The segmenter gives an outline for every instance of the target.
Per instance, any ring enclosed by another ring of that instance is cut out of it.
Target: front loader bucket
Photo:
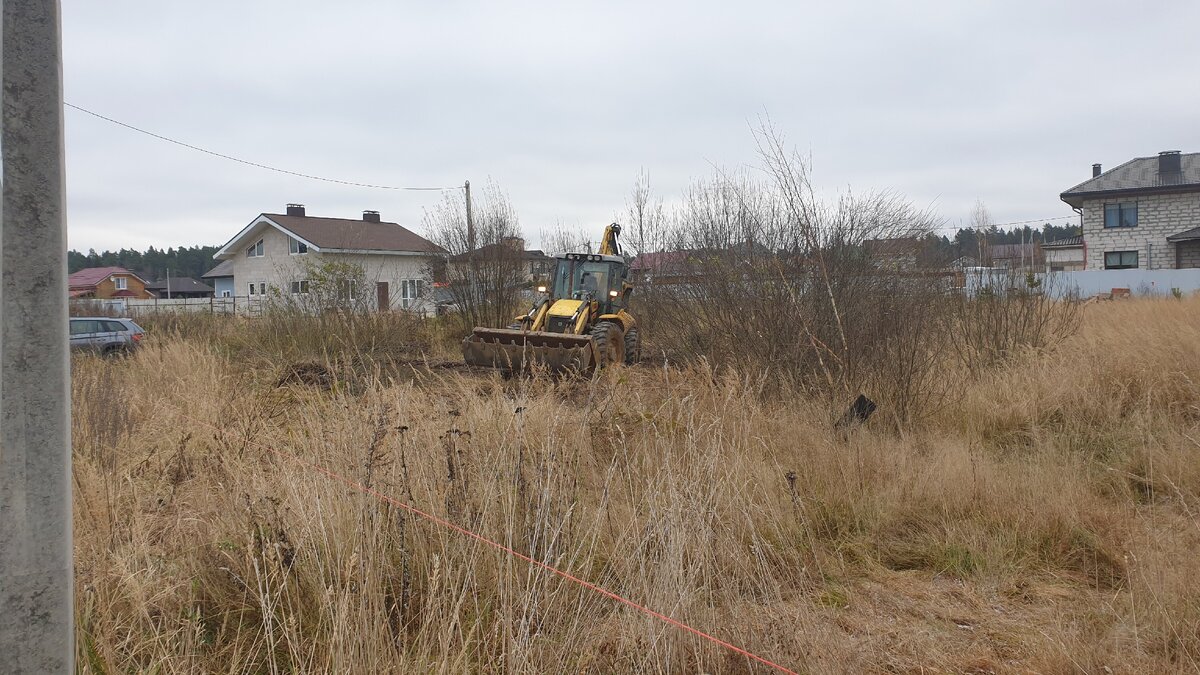
[[[535,365],[540,365],[556,372],[572,370],[588,373],[593,363],[593,348],[590,336],[503,329],[477,328],[461,343],[465,362],[470,365],[497,368],[509,371],[520,371]]]

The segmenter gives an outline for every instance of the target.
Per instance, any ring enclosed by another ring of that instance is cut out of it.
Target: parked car
[[[99,317],[70,317],[70,346],[72,350],[95,352],[106,356],[130,353],[139,346],[146,332],[131,319],[127,318]]]

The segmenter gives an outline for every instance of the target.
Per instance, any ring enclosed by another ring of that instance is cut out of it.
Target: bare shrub
[[[651,342],[673,359],[702,359],[743,370],[769,372],[774,379],[822,396],[830,405],[842,405],[862,390],[887,401],[891,414],[906,420],[942,394],[934,374],[939,352],[935,316],[947,288],[943,278],[917,267],[921,237],[932,231],[937,219],[892,193],[844,194],[831,204],[816,198],[805,161],[784,149],[781,139],[768,128],[759,134],[765,178],[721,173],[690,188],[681,206],[666,218],[650,217],[640,236],[645,242],[657,239],[660,252],[643,256],[648,263],[635,266],[643,282],[640,304]],[[655,213],[640,186],[635,190],[633,214]]]
[[[505,326],[517,312],[526,280],[522,238],[517,213],[509,199],[495,183],[490,183],[471,202],[472,231],[468,226],[466,197],[459,193],[447,194],[440,204],[425,213],[424,220],[430,239],[448,252],[448,257],[431,275],[437,282],[445,284],[459,312],[473,325],[490,326]]]
[[[1006,358],[1029,349],[1041,349],[1054,345],[1076,332],[1080,316],[1078,299],[1071,294],[1059,293],[1056,277],[1051,274],[1038,279],[1031,275],[981,270],[973,273],[976,278],[968,280],[968,287],[974,291],[954,295],[950,300],[950,311],[942,314],[949,347],[953,349],[958,361],[967,371],[976,376]]]
[[[312,315],[333,312],[353,312],[364,313],[374,310],[372,294],[376,279],[370,279],[363,265],[334,258],[315,258],[300,257],[290,263],[296,267],[280,274],[279,284],[270,287],[264,312],[296,312]]]

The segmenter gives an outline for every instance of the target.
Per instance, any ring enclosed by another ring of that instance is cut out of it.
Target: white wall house
[[[396,223],[381,221],[378,212],[364,211],[361,220],[307,216],[304,205],[289,204],[284,214],[261,213],[225,244],[213,257],[222,263],[204,276],[213,280],[219,297],[226,290],[232,290],[232,295],[257,300],[276,298],[303,300],[310,292],[310,270],[327,262],[348,263],[362,270],[361,280],[347,285],[344,292],[353,298],[355,306],[382,309],[429,310],[425,292],[431,288],[430,273],[437,262],[444,259],[444,251],[433,243]]]
[[[1098,164],[1093,166],[1093,177],[1061,194],[1061,199],[1081,213],[1083,234],[1082,249],[1086,270],[1138,269],[1155,270],[1200,268],[1200,153],[1181,154],[1177,151],[1167,151],[1153,157],[1136,158],[1104,173]]]
[[[1076,235],[1070,237],[1043,243],[1041,247],[1046,269],[1045,272],[1071,272],[1085,270],[1085,252],[1082,235]]]

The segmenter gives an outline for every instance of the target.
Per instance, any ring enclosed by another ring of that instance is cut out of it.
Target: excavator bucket
[[[462,350],[466,364],[520,372],[536,364],[557,372],[573,370],[587,373],[593,365],[593,346],[590,336],[505,329],[477,328],[462,342]]]

